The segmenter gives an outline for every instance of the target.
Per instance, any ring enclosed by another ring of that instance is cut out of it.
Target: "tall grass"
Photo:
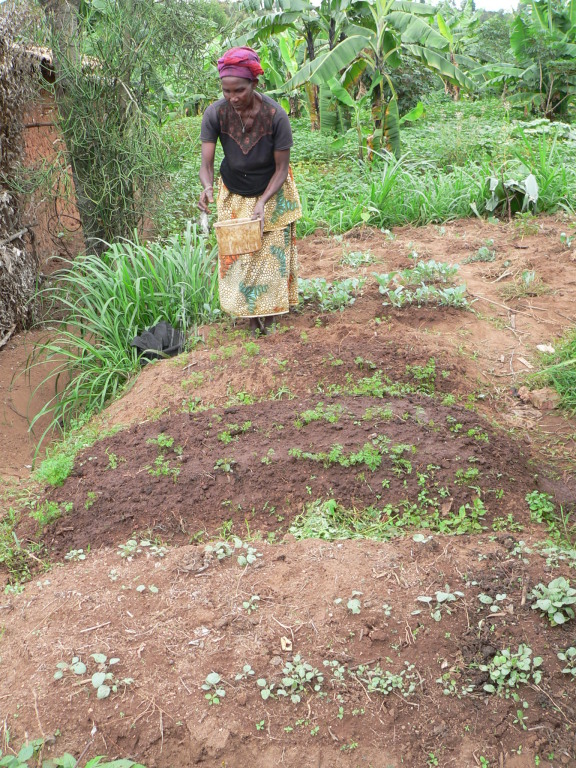
[[[320,228],[340,234],[363,223],[386,228],[407,224],[437,223],[485,212],[489,176],[511,178],[521,162],[537,179],[541,191],[537,212],[552,212],[560,208],[573,210],[576,197],[576,143],[545,132],[539,135],[524,131],[523,112],[506,109],[501,100],[493,98],[455,103],[440,96],[428,99],[424,118],[401,130],[403,154],[399,160],[384,154],[370,163],[359,162],[356,135],[348,137],[343,148],[326,133],[312,132],[307,120],[291,120],[294,141],[291,160],[303,207],[303,216],[297,226],[298,236],[303,237]],[[200,191],[198,176],[200,155],[198,143],[199,118],[187,118],[185,128],[180,124],[166,131],[168,143],[174,146],[175,157],[186,157],[173,176],[175,194],[164,197],[164,219],[157,222],[164,231],[173,231],[183,211],[191,212]],[[217,167],[221,155],[218,144]]]
[[[546,366],[532,377],[537,384],[548,384],[554,387],[562,399],[560,404],[574,414],[576,410],[576,330],[572,329],[566,333],[556,346],[556,353],[543,355]]]
[[[407,154],[398,159],[385,153],[369,164],[357,162],[352,166],[344,163],[329,174],[323,169],[315,173],[295,174],[301,194],[303,217],[298,229],[300,236],[313,232],[316,226],[340,233],[362,224],[386,228],[408,224],[423,225],[442,222],[484,213],[489,197],[488,181],[491,176],[504,179],[518,174],[519,163],[524,166],[523,174],[534,173],[540,190],[537,212],[552,212],[567,205],[576,197],[576,170],[566,165],[566,159],[555,143],[541,139],[537,141],[527,141],[517,146],[511,158],[494,164],[488,157],[446,170]]]
[[[50,309],[51,329],[44,340],[37,344],[28,363],[29,368],[49,361],[56,366],[38,387],[53,379],[56,394],[33,419],[32,426],[47,413],[51,416],[51,423],[42,436],[55,427],[65,428],[80,412],[97,412],[119,393],[139,369],[137,350],[129,345],[133,338],[147,328],[163,320],[186,332],[195,325],[213,317],[217,303],[217,274],[214,249],[208,247],[205,238],[188,222],[185,231],[162,242],[142,244],[136,240],[114,243],[102,256],[86,255],[71,262],[55,284],[40,291],[39,298]]]

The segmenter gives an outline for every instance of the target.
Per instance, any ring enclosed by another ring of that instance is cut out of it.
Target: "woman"
[[[290,305],[297,305],[297,256],[295,244],[295,221],[301,217],[300,202],[289,165],[292,135],[288,116],[281,106],[267,96],[256,91],[259,75],[263,73],[258,55],[251,47],[232,48],[218,61],[223,97],[207,108],[203,116],[201,132],[202,152],[200,179],[203,189],[199,201],[199,208],[207,213],[213,198],[215,144],[220,140],[225,156],[221,164],[217,198],[218,222],[239,218],[249,218],[261,221],[262,247],[256,253],[219,257],[219,290],[222,309],[232,316],[249,318],[252,331],[263,333],[273,324],[274,317],[288,312]]]

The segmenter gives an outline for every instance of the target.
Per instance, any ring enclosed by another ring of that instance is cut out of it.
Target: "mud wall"
[[[25,166],[43,177],[43,181],[28,198],[24,211],[25,223],[33,230],[37,254],[43,272],[49,272],[56,268],[61,260],[73,258],[85,248],[78,211],[74,201],[74,191],[71,173],[66,163],[63,140],[55,124],[56,108],[52,96],[44,90],[35,104],[30,107],[26,115],[24,131]]]

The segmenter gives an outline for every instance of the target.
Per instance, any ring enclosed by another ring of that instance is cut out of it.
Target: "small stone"
[[[279,656],[275,656],[271,658],[270,663],[271,666],[279,666],[283,664],[283,659]]]
[[[531,396],[530,390],[525,386],[523,386],[518,389],[517,396],[524,402],[529,402],[530,400],[530,394]]]
[[[561,399],[560,395],[554,390],[550,388],[542,388],[542,389],[531,391],[529,394],[529,399],[534,407],[540,410],[552,410],[557,407]]]
[[[240,692],[236,698],[237,704],[242,707],[246,706],[247,700],[247,696],[246,692],[242,691],[243,692]]]

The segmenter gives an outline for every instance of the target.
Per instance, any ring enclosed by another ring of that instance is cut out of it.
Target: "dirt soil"
[[[567,219],[539,218],[537,231],[473,220],[383,232],[363,228],[340,238],[317,235],[300,241],[301,276],[337,279],[365,274],[367,282],[354,304],[341,312],[322,312],[309,305],[283,319],[275,332],[254,340],[243,323],[202,328],[202,340],[190,353],[145,368],[124,397],[97,420],[106,436],[79,454],[64,484],[44,489],[36,510],[60,510],[57,520],[42,527],[22,509],[18,540],[33,543],[34,576],[21,591],[10,589],[0,601],[0,708],[4,739],[14,749],[27,738],[44,738],[43,755],[130,757],[151,768],[297,765],[390,768],[436,766],[511,768],[576,766],[576,678],[556,656],[574,643],[574,621],[555,627],[534,607],[533,586],[563,576],[573,579],[576,551],[549,544],[545,525],[530,517],[526,493],[550,494],[568,527],[576,500],[574,420],[554,406],[550,392],[533,397],[520,387],[538,364],[537,345],[550,344],[575,324],[576,262],[559,237],[571,227]],[[473,310],[386,307],[371,274],[414,266],[414,255],[459,265]],[[541,661],[522,683],[495,695],[483,689],[499,651],[521,652],[526,645]],[[7,437],[0,466],[7,481],[21,486],[32,447],[14,419],[4,427]],[[6,370],[21,366],[18,342],[0,352],[4,408],[13,396]],[[343,255],[370,251],[375,261],[357,269],[341,264]],[[539,278],[537,296],[526,295],[521,274],[534,269]],[[108,673],[109,696],[99,699],[92,681]],[[495,252],[492,262],[469,261],[483,246]],[[349,521],[348,538],[333,540],[343,517]],[[69,668],[76,656],[85,667]]]

